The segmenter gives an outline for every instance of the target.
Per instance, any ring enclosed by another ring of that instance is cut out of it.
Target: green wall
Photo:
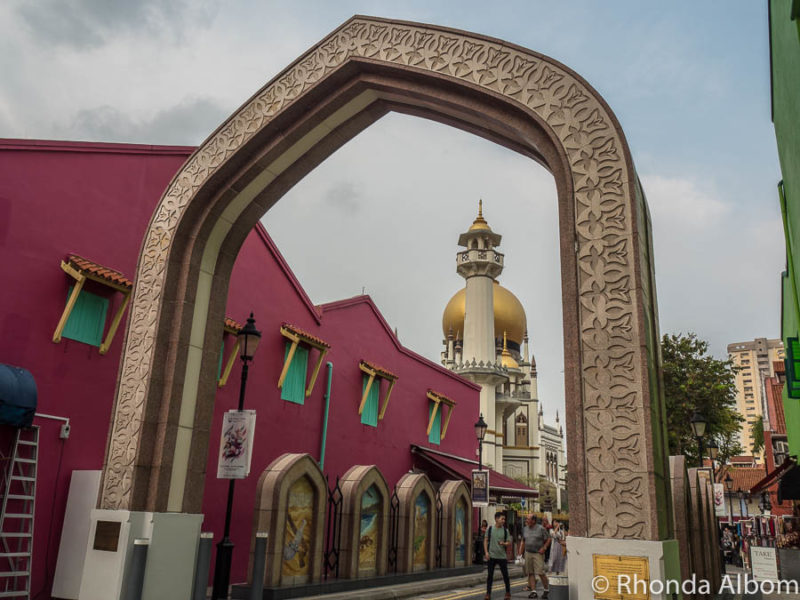
[[[800,399],[788,398],[789,385],[785,385],[783,391],[783,400],[787,431],[787,436],[791,454],[797,454],[797,450],[800,449]],[[786,338],[796,336],[798,329],[798,323],[796,311],[791,308],[794,302],[791,285],[788,276],[785,272],[782,278],[782,293],[783,317],[782,324],[784,341],[786,344]]]
[[[785,199],[785,220],[787,244],[787,272],[782,278],[782,338],[797,337],[799,323],[796,292],[796,284],[800,282],[798,270],[800,259],[800,38],[800,0],[770,0],[770,43],[772,74],[772,101],[773,117],[783,181],[783,192]],[[800,455],[800,400],[788,398],[786,386],[784,392],[784,404],[790,453]]]

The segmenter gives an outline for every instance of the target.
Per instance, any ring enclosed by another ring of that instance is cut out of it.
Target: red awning
[[[450,474],[451,476],[471,482],[472,470],[477,469],[478,465],[477,461],[471,460],[434,450],[412,445],[411,450],[414,455],[419,457]],[[490,473],[489,479],[490,491],[499,496],[516,496],[534,498],[539,496],[539,492],[503,474],[491,469],[487,469]]]
[[[798,464],[793,457],[787,457],[781,465],[776,468],[749,490],[751,495],[757,494],[763,490],[769,487],[780,479],[785,474]]]

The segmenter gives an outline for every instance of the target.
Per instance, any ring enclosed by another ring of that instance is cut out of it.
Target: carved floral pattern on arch
[[[589,501],[589,521],[594,524],[596,530],[593,534],[595,537],[641,539],[646,535],[646,527],[641,510],[646,492],[646,483],[643,475],[631,473],[623,470],[619,470],[611,473],[589,474],[587,482],[587,493]]]
[[[102,507],[123,509],[129,506],[156,335],[168,253],[180,221],[190,200],[218,168],[284,109],[349,60],[361,58],[432,72],[502,95],[539,115],[553,129],[564,149],[573,177],[576,220],[581,361],[584,369],[583,398],[587,405],[603,397],[613,381],[615,398],[633,399],[636,406],[642,405],[643,370],[637,346],[641,328],[633,301],[634,270],[631,244],[633,205],[623,149],[625,144],[613,126],[613,119],[593,92],[552,59],[494,41],[439,28],[356,18],[329,36],[270,83],[234,115],[192,156],[167,190],[148,229],[138,269],[115,409],[108,461],[103,480]],[[648,451],[638,442],[617,447],[602,436],[597,439],[597,458],[588,458],[588,535],[639,538],[650,533],[644,514],[648,508],[648,495],[642,493],[645,480],[604,472],[602,481],[592,479],[594,461],[604,464]],[[645,423],[629,420],[627,409],[609,400],[604,407],[614,425],[613,440],[645,440]],[[611,500],[616,487],[637,491],[620,504]],[[588,411],[584,416],[587,432],[602,423]]]

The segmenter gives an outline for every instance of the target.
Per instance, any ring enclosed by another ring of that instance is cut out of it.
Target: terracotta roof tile
[[[428,389],[427,394],[432,399],[437,399],[446,404],[452,406],[456,406],[456,401],[450,398],[443,394],[439,393],[432,389]]]
[[[224,328],[232,333],[237,333],[242,329],[243,325],[231,318],[226,316],[224,320]]]
[[[763,466],[755,467],[738,467],[729,465],[725,465],[717,475],[717,483],[724,483],[725,478],[729,472],[733,481],[733,491],[741,490],[748,491],[766,476],[766,472]]]
[[[330,344],[315,336],[289,323],[285,323],[281,326],[290,332],[294,334],[302,340],[318,347],[330,348]]]
[[[390,379],[394,380],[398,379],[398,376],[386,369],[375,364],[362,359],[360,362],[360,364],[376,372],[380,376],[386,379]]]
[[[94,276],[117,285],[131,290],[133,286],[133,282],[125,277],[122,273],[113,269],[106,267],[75,254],[70,254],[67,261],[79,270],[90,274]]]

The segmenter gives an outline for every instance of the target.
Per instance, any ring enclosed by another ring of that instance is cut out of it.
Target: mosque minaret
[[[463,249],[457,253],[457,271],[465,280],[465,287],[457,292],[447,304],[443,317],[443,326],[445,349],[441,356],[443,365],[481,386],[480,409],[489,426],[483,446],[484,462],[507,475],[526,480],[531,486],[543,478],[552,483],[560,507],[565,464],[563,433],[556,420],[556,427],[544,424],[538,395],[536,363],[530,351],[525,312],[521,303],[512,293],[496,281],[504,269],[504,255],[497,250],[502,236],[493,232],[483,215],[481,200],[477,216],[467,231],[459,236],[458,243]]]

